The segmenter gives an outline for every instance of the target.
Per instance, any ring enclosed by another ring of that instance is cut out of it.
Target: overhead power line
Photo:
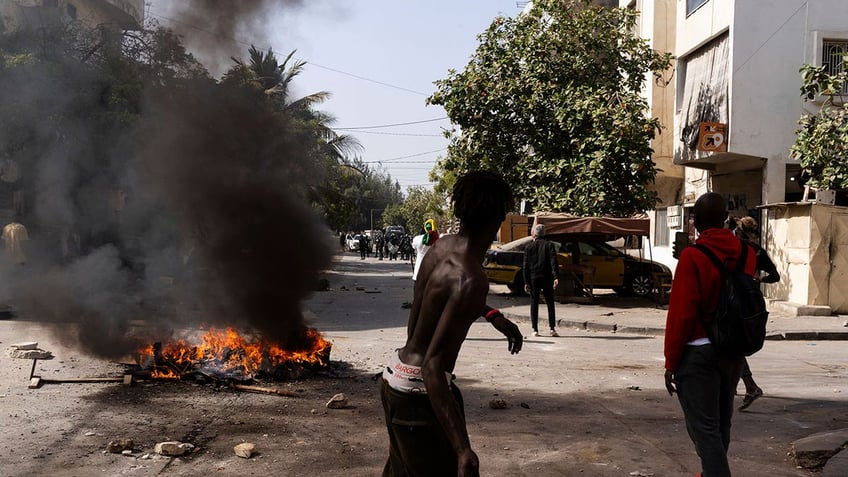
[[[418,153],[409,155],[401,156],[396,157],[387,159],[370,161],[361,161],[366,164],[377,163],[382,163],[395,161],[414,157],[418,157],[444,151],[448,148],[440,148],[440,149]]]
[[[449,119],[445,116],[443,117],[425,120],[408,122],[401,123],[397,123],[373,126],[362,126],[356,127],[338,128],[334,128],[337,129],[349,130],[372,129],[386,128],[390,127],[401,126],[419,124],[438,121]]]
[[[334,68],[321,65],[310,61],[306,61],[307,64],[312,66],[348,76],[364,81],[422,96],[429,96],[429,94],[392,84],[348,72]],[[148,7],[148,14],[157,18],[185,26],[207,34],[214,37],[223,38],[248,47],[255,45],[230,37],[221,35],[211,31],[186,22],[155,13]]]
[[[411,133],[401,133],[389,132],[373,131],[357,130],[353,130],[354,133],[359,134],[373,134],[380,135],[403,136],[432,137],[443,137],[443,134],[433,134]],[[351,131],[351,129],[345,128],[331,128],[335,131]]]

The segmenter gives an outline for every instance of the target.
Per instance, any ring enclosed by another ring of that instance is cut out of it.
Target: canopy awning
[[[545,226],[545,235],[564,234],[596,234],[616,237],[618,238],[632,235],[643,236],[650,236],[650,219],[646,216],[627,218],[601,217],[579,217],[564,213],[540,212],[535,215],[534,225],[541,224]]]
[[[699,157],[688,160],[684,160],[676,156],[673,162],[677,165],[702,169],[711,171],[717,174],[721,174],[749,170],[761,170],[766,162],[766,158],[730,152],[724,153],[714,153],[704,154],[703,157]]]

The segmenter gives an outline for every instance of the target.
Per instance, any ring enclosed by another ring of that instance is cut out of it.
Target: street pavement
[[[667,306],[658,304],[653,298],[621,297],[610,291],[597,289],[593,303],[557,303],[555,307],[559,327],[564,327],[600,331],[654,335],[664,335]],[[767,328],[767,340],[848,340],[848,316],[789,316],[773,309],[770,312]],[[529,323],[529,297],[512,297],[507,287],[502,285],[492,285],[490,293],[496,297],[490,301],[497,302],[506,316],[516,321]],[[542,319],[540,330],[547,325],[545,304],[540,307]]]
[[[300,393],[298,398],[227,392],[201,385],[150,382],[132,386],[113,384],[67,384],[28,389],[29,361],[0,358],[0,428],[0,476],[36,475],[75,476],[93,475],[180,476],[210,475],[379,475],[387,454],[388,442],[376,384],[370,377],[381,371],[395,349],[403,345],[413,284],[410,263],[365,259],[340,253],[326,275],[330,290],[315,292],[303,305],[311,323],[333,343],[331,358],[342,371],[339,375],[285,384]],[[662,338],[665,310],[649,300],[599,293],[594,304],[556,304],[560,337],[529,337],[529,298],[509,294],[505,287],[492,286],[488,301],[516,322],[527,337],[520,354],[509,355],[505,338],[481,318],[471,326],[454,371],[463,392],[470,439],[480,458],[482,476],[690,476],[699,472],[698,458],[687,436],[680,405],[664,390]],[[736,413],[729,456],[735,476],[813,476],[816,472],[798,467],[790,453],[794,442],[820,433],[848,429],[845,399],[848,388],[845,342],[811,338],[836,337],[845,334],[844,317],[785,317],[774,313],[769,330],[775,338],[749,361],[764,394],[748,411]],[[112,375],[117,365],[64,348],[62,339],[71,329],[54,336],[38,320],[0,319],[0,343],[35,341],[55,353],[58,359],[39,363],[37,374],[59,377]],[[204,449],[187,459],[144,459],[154,443],[181,437]],[[132,457],[102,453],[107,439],[132,436],[140,449]],[[260,456],[245,461],[232,455],[232,445],[244,441],[260,444]],[[327,398],[344,391],[352,405],[346,410],[325,410]]]
[[[505,287],[491,286],[488,302],[518,324],[527,338],[519,355],[508,355],[504,338],[481,318],[471,328],[454,371],[465,395],[470,438],[481,458],[483,475],[620,475],[691,476],[699,471],[697,457],[685,431],[678,402],[664,390],[662,340],[666,310],[647,298],[622,298],[600,290],[593,304],[557,303],[556,310],[560,337],[539,336],[530,337],[529,297],[511,295]],[[843,410],[848,386],[844,342],[836,340],[848,335],[844,317],[790,317],[772,313],[769,325],[770,342],[750,360],[755,377],[766,394],[734,419],[734,432],[730,455],[735,476],[809,476],[811,471],[797,468],[788,453],[793,441],[818,433],[848,428],[848,417]],[[408,311],[405,306],[412,298],[411,266],[407,263],[360,259],[352,254],[342,254],[330,275],[331,291],[315,295],[307,304],[317,325],[334,343],[333,356],[366,371],[379,372],[394,349],[404,344]],[[494,412],[488,404],[494,399],[506,402],[507,410]],[[544,305],[540,311],[542,324],[547,323]]]

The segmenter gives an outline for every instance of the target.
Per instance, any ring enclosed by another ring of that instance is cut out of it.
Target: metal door
[[[831,218],[830,272],[829,283],[828,305],[833,312],[843,313],[848,312],[848,215],[842,214],[833,214]]]

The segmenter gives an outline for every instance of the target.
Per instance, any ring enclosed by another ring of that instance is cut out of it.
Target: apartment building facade
[[[762,243],[777,264],[783,277],[780,283],[766,286],[766,295],[777,303],[801,307],[819,307],[815,313],[848,312],[848,267],[837,266],[848,253],[848,244],[840,246],[848,226],[848,209],[833,205],[833,194],[820,193],[818,200],[805,200],[798,161],[788,153],[794,139],[798,120],[803,113],[815,113],[816,105],[804,102],[800,96],[801,77],[799,71],[803,64],[824,65],[830,72],[842,71],[844,59],[837,53],[848,51],[848,3],[841,0],[787,0],[766,4],[745,0],[677,0],[675,55],[677,59],[674,122],[674,163],[684,168],[683,194],[679,206],[680,218],[669,222],[669,232],[693,232],[688,218],[691,205],[703,192],[712,191],[725,195],[732,216],[752,215],[761,221]]]

